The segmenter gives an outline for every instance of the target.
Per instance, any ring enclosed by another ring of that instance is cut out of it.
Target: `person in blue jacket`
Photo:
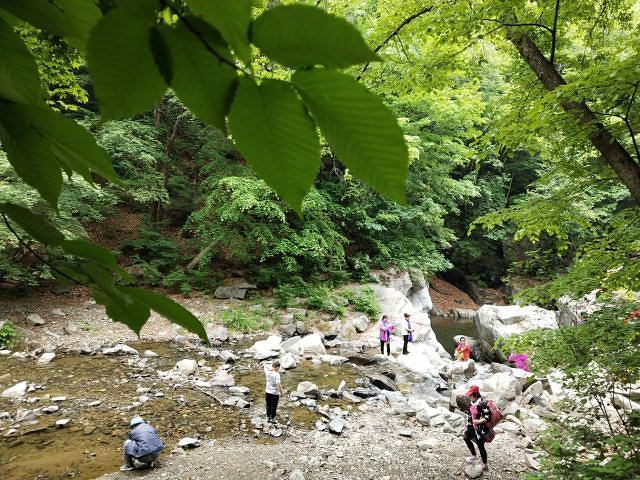
[[[124,442],[124,465],[119,469],[122,471],[130,471],[134,469],[134,460],[151,467],[153,463],[157,458],[164,446],[155,429],[144,421],[141,417],[137,416],[131,420],[130,425],[131,430],[129,434],[129,439]]]

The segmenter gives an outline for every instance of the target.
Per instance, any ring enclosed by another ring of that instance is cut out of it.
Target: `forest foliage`
[[[432,275],[456,267],[479,286],[517,285],[519,277],[534,277],[541,285],[518,293],[519,300],[551,306],[561,294],[580,295],[594,289],[639,289],[640,253],[637,199],[630,184],[591,140],[596,122],[610,133],[632,161],[638,164],[638,7],[632,1],[565,3],[483,0],[471,10],[462,2],[426,5],[416,0],[321,2],[200,1],[88,2],[69,16],[44,1],[14,2],[0,1],[1,47],[11,61],[3,63],[0,117],[5,119],[0,156],[0,200],[4,210],[21,242],[4,225],[0,232],[0,278],[5,285],[27,286],[67,276],[92,286],[117,319],[124,305],[142,302],[134,324],[139,327],[155,298],[142,298],[130,285],[164,287],[186,294],[211,291],[231,272],[238,272],[262,286],[305,291],[307,286],[372,280],[371,271],[391,265]],[[551,91],[523,56],[522,42],[531,40],[542,60],[566,82]],[[582,124],[567,107],[571,101],[588,106],[597,119],[590,125]],[[71,238],[103,242],[106,249],[69,242]],[[28,226],[18,207],[25,207],[38,216]],[[57,231],[42,231],[42,217]]]

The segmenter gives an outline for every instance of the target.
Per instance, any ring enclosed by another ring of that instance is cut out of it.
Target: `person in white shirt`
[[[266,409],[267,419],[269,423],[276,423],[276,412],[279,399],[282,394],[281,380],[278,371],[280,367],[279,361],[275,361],[270,364],[272,365],[265,364],[264,369],[266,380],[265,396],[266,398]]]
[[[413,333],[413,328],[411,324],[410,315],[409,313],[404,313],[404,318],[402,322],[403,344],[403,349],[402,354],[408,354],[408,343],[413,341],[412,335]]]

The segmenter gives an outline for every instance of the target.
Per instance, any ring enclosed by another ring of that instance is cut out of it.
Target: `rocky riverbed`
[[[414,314],[416,338],[409,355],[398,355],[401,339],[394,336],[391,358],[380,355],[376,347],[377,325],[351,313],[342,321],[327,319],[314,323],[288,322],[306,314],[298,308],[281,314],[283,321],[267,336],[233,334],[212,321],[206,325],[213,346],[207,347],[159,317],[153,317],[142,332],[142,342],[124,327],[108,320],[102,309],[86,299],[77,299],[53,310],[45,301],[40,308],[18,302],[12,308],[3,303],[1,311],[16,323],[30,318],[20,350],[4,352],[0,359],[0,478],[13,480],[31,478],[43,479],[148,476],[152,478],[311,478],[394,479],[420,474],[454,479],[482,475],[463,461],[468,452],[460,437],[466,418],[454,408],[456,395],[475,382],[508,413],[489,449],[491,467],[484,478],[515,479],[538,462],[530,444],[543,427],[542,417],[553,416],[553,383],[538,381],[525,372],[499,364],[452,361],[450,354],[437,341],[427,314],[415,309],[404,294],[391,287],[374,287],[384,310],[394,318],[406,310]],[[138,413],[157,427],[167,447],[156,470],[117,473],[128,419]],[[285,389],[276,426],[264,424],[263,363],[278,358],[286,369],[282,376]],[[203,319],[218,309],[234,308],[234,304],[195,298],[184,303]]]

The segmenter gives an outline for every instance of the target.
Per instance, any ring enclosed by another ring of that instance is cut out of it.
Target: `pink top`
[[[384,342],[388,342],[389,340],[389,334],[394,330],[395,326],[391,324],[387,321],[383,320],[380,324],[380,340]]]

